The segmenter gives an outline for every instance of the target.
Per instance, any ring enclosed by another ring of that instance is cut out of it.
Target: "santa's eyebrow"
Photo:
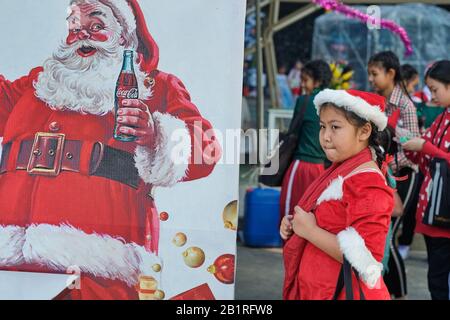
[[[106,14],[99,10],[96,10],[92,12],[88,15],[91,17],[98,16],[102,16],[106,18]]]
[[[76,16],[77,15],[73,13],[65,19],[67,20],[67,21],[71,19],[74,20],[78,20],[80,19]]]

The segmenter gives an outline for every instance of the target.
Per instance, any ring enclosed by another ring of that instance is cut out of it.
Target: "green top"
[[[423,117],[424,121],[424,126],[426,129],[429,128],[434,121],[445,109],[446,108],[436,107],[430,107],[425,104],[426,103],[420,102],[422,103],[415,103],[417,112],[418,119],[419,118]]]
[[[300,127],[299,138],[299,143],[294,155],[294,159],[317,164],[322,164],[326,158],[325,154],[320,145],[319,138],[320,126],[319,117],[313,102],[314,98],[320,91],[320,89],[315,89],[309,99],[309,101],[306,106],[306,109],[303,121]],[[304,105],[306,96],[300,96],[297,101],[294,111],[294,117]]]

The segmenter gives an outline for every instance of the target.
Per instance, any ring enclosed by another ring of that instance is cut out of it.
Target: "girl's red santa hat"
[[[339,90],[325,89],[316,95],[313,101],[319,115],[320,109],[325,103],[330,103],[340,108],[353,112],[361,118],[371,122],[381,131],[385,129],[388,122],[388,118],[385,113],[385,98],[377,94],[355,90]]]
[[[146,23],[144,14],[137,0],[72,0],[71,5],[86,3],[93,3],[97,2],[110,8],[118,22],[122,26],[124,34],[129,35],[136,31],[138,42],[137,52],[139,55],[139,62],[142,70],[147,71],[151,71],[157,68],[159,60],[159,49],[157,45],[149,31]]]

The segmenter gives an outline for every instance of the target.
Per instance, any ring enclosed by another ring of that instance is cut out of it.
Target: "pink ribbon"
[[[348,17],[359,20],[365,23],[369,22],[369,21],[373,24],[379,24],[382,28],[387,29],[399,35],[405,47],[405,56],[410,56],[413,52],[412,43],[405,29],[394,22],[390,20],[382,19],[377,19],[341,3],[337,0],[312,0],[312,2],[322,7],[327,10],[331,10],[343,14]]]

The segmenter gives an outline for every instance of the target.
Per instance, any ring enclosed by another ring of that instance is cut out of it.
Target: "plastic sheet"
[[[414,66],[419,72],[422,84],[425,70],[430,63],[437,60],[450,58],[450,12],[433,5],[417,4],[405,4],[403,5],[390,5],[380,6],[381,18],[392,20],[405,28],[412,41],[414,52],[408,57],[404,57],[405,48],[400,38],[389,30],[379,29],[371,29],[365,24],[336,13],[327,13],[317,18],[315,22],[312,55],[312,59],[324,59],[329,62],[334,61],[344,61],[350,64],[355,72],[353,79],[356,89],[369,89],[367,78],[367,62],[372,55],[380,51],[391,50],[398,55],[402,63],[408,63]],[[367,6],[354,6],[361,11],[366,12]]]

